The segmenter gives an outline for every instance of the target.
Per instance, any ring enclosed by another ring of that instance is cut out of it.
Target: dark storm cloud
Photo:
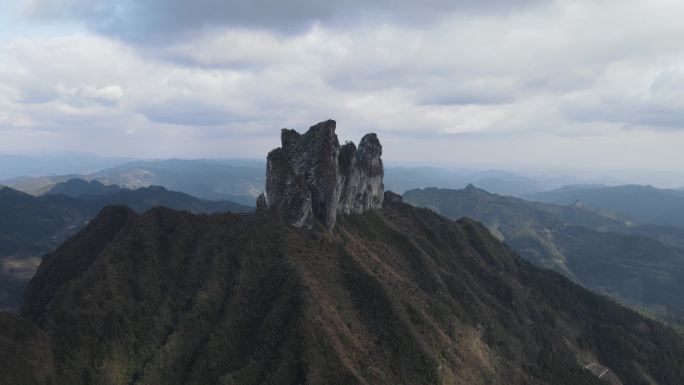
[[[81,20],[100,33],[137,41],[155,41],[198,29],[215,26],[226,26],[269,30],[287,33],[295,33],[306,29],[318,21],[327,25],[344,25],[351,22],[393,22],[415,24],[425,24],[434,22],[442,16],[455,12],[478,13],[492,13],[513,11],[542,0],[490,0],[486,1],[470,0],[425,0],[421,1],[401,0],[363,0],[335,1],[301,0],[286,1],[278,0],[226,0],[60,0],[30,0],[26,8],[28,15],[44,18],[68,18]]]

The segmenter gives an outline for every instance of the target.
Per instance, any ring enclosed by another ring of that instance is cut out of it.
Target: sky
[[[321,120],[336,119],[339,139],[358,141],[365,132],[377,132],[383,144],[385,161],[400,163],[459,165],[481,164],[499,168],[534,167],[679,172],[684,161],[684,25],[682,0],[491,0],[360,1],[274,0],[0,0],[0,154],[72,152],[143,158],[261,158],[278,144],[281,127],[303,130]]]

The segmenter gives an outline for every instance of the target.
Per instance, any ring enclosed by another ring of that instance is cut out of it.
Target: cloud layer
[[[237,27],[275,31],[283,33],[296,33],[307,29],[317,22],[342,26],[364,22],[370,23],[387,22],[414,24],[418,25],[431,23],[450,13],[500,13],[520,8],[539,0],[490,0],[486,2],[474,0],[425,0],[418,2],[407,0],[353,0],[343,1],[297,0],[286,1],[276,0],[196,0],[192,1],[180,0],[27,0],[24,7],[24,13],[37,18],[46,19],[62,18],[82,20],[98,32],[137,41],[163,40],[200,29],[215,27]]]
[[[301,128],[330,117],[339,120],[343,138],[357,140],[366,130],[378,131],[394,148],[387,155],[399,160],[462,161],[501,163],[554,163],[572,165],[634,165],[660,167],[684,159],[670,144],[684,138],[684,47],[679,42],[684,26],[679,20],[684,4],[676,1],[600,0],[497,2],[450,2],[438,0],[428,3],[372,1],[355,4],[313,1],[279,2],[191,2],[179,1],[34,0],[24,3],[23,12],[34,17],[61,17],[84,22],[94,32],[41,38],[15,37],[0,43],[0,132],[4,138],[0,152],[18,148],[102,151],[110,155],[145,156],[260,156],[275,144],[274,131],[281,127]],[[647,160],[635,160],[634,153],[644,154]]]

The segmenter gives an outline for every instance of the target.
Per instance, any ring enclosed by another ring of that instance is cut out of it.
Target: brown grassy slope
[[[592,384],[601,382],[580,366],[596,359],[615,371],[626,385],[643,383],[644,373],[662,384],[680,384],[684,374],[684,342],[676,333],[572,284],[556,274],[540,270],[520,260],[477,223],[467,220],[452,222],[427,211],[399,203],[387,203],[384,209],[342,218],[333,235],[320,228],[311,231],[289,228],[268,215],[226,215],[198,216],[157,207],[140,216],[125,208],[108,208],[83,231],[46,258],[27,291],[23,315],[35,321],[54,341],[58,383],[71,384]]]

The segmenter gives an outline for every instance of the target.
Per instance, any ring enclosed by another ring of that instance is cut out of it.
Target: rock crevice
[[[282,146],[270,152],[267,159],[266,191],[264,196],[259,198],[259,205],[277,211],[284,221],[296,227],[311,227],[316,219],[330,230],[334,228],[338,215],[356,213],[361,213],[366,210],[381,207],[384,195],[383,180],[382,146],[375,134],[367,134],[361,139],[358,148],[351,141],[340,146],[336,133],[336,123],[333,119],[313,125],[305,134],[299,134],[295,130],[283,129],[281,135]]]

